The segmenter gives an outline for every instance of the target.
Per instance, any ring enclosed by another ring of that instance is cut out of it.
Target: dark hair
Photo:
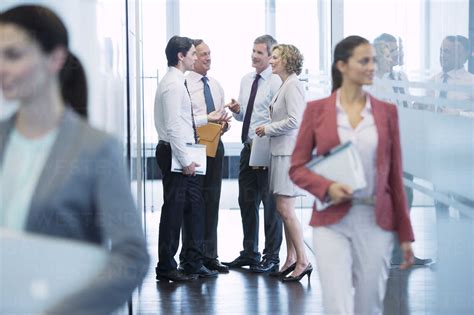
[[[471,49],[469,39],[464,36],[460,35],[451,35],[445,37],[445,40],[448,40],[454,43],[459,43],[463,48],[468,56],[469,58],[471,51]]]
[[[201,44],[205,42],[201,39],[194,39],[193,41],[193,45],[196,47]]]
[[[165,51],[168,63],[168,66],[176,66],[179,61],[177,54],[181,52],[185,57],[189,50],[193,45],[193,40],[187,37],[182,37],[174,35],[168,42]]]
[[[67,30],[64,24],[61,20],[54,12],[47,8],[36,5],[21,5],[8,10],[0,14],[0,24],[13,24],[26,32],[32,39],[38,43],[44,53],[48,54],[58,47],[64,47],[67,51],[69,40]],[[59,74],[59,78],[62,97],[66,103],[82,116],[87,117],[87,83],[84,70],[79,60],[73,54],[68,51],[68,57]]]
[[[366,44],[370,44],[368,40],[364,38],[359,36],[353,35],[354,36],[349,36],[345,38],[337,44],[334,50],[334,57],[331,71],[332,73],[332,93],[338,89],[342,86],[342,80],[343,80],[341,72],[338,70],[336,65],[338,61],[347,62],[352,55],[355,48],[361,45]]]
[[[277,41],[270,35],[263,35],[258,37],[254,40],[254,44],[265,44],[267,48],[268,55],[270,56],[273,48],[276,44],[277,46]]]

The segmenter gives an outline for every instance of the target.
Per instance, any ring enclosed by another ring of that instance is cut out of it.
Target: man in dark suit
[[[249,165],[250,154],[256,127],[271,122],[269,111],[270,102],[282,83],[280,78],[271,71],[270,63],[272,47],[277,44],[276,40],[268,34],[255,38],[252,56],[252,65],[256,70],[242,77],[238,102],[234,101],[228,106],[236,120],[243,121],[241,138],[243,145],[240,157],[239,182],[239,204],[241,212],[244,238],[243,243],[243,249],[238,257],[231,262],[226,263],[229,267],[234,268],[245,266],[250,266],[250,272],[261,273],[279,270],[279,252],[282,240],[282,221],[276,210],[274,197],[269,191],[268,169],[264,167],[253,167]],[[265,247],[262,260],[258,247],[259,207],[263,201],[264,210]]]

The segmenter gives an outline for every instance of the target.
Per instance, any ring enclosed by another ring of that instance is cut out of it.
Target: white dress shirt
[[[474,74],[467,71],[463,68],[452,70],[447,72],[447,76],[448,75],[446,84],[451,85],[457,85],[466,86],[466,92],[460,91],[447,91],[446,98],[448,99],[462,101],[474,101],[474,93],[473,89],[474,83]],[[444,73],[440,72],[431,79],[435,83],[443,83],[443,77]],[[435,95],[438,97],[440,92],[441,91],[436,91]],[[470,86],[470,89],[467,87]]]
[[[351,126],[348,116],[341,105],[339,92],[338,90],[336,99],[337,119],[337,129],[339,138],[341,143],[349,141],[353,143],[356,150],[359,153],[364,170],[367,187],[353,193],[353,198],[362,198],[373,197],[375,194],[376,172],[376,153],[378,141],[378,134],[372,112],[372,107],[370,101],[369,95],[366,95],[366,103],[364,108],[361,113],[362,120],[355,129]]]
[[[194,114],[196,121],[197,126],[199,122],[206,120],[207,124],[207,108],[204,95],[204,83],[202,80],[203,76],[197,72],[191,71],[186,75],[186,79],[191,97],[191,100],[193,107]],[[225,104],[224,91],[223,89],[217,80],[209,76],[205,76],[208,78],[208,84],[210,88],[212,96],[214,102],[215,110],[219,110],[223,108]]]
[[[186,143],[195,143],[191,111],[191,101],[185,86],[185,77],[183,73],[175,67],[169,67],[168,71],[160,82],[157,91],[155,99],[155,106],[154,110],[155,126],[157,131],[159,140],[165,141],[170,143],[172,152],[183,166],[188,166],[193,162],[189,157],[186,150]]]
[[[258,88],[255,100],[250,123],[248,135],[249,139],[253,139],[255,135],[255,129],[259,126],[271,123],[269,108],[274,95],[277,93],[282,83],[281,79],[278,75],[272,74],[271,68],[270,66],[260,73],[261,77],[258,82]],[[252,85],[256,76],[256,72],[251,72],[243,77],[241,81],[238,102],[240,105],[240,112],[237,114],[233,113],[234,118],[239,121],[243,121],[244,119],[249,99]]]

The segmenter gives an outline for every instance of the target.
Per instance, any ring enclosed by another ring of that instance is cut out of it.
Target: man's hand
[[[201,165],[194,162],[191,163],[191,164],[185,167],[183,167],[183,174],[189,176],[195,176],[195,168]]]
[[[224,120],[228,119],[228,115],[226,111],[223,109],[221,110],[216,110],[208,114],[207,117],[208,122],[219,123]]]
[[[230,111],[237,114],[240,113],[240,105],[235,99],[231,99],[231,101],[230,103],[225,105],[224,108],[229,108]]]
[[[221,122],[221,135],[222,135],[226,132],[231,128],[231,126],[229,122],[230,122],[230,117],[229,120]]]

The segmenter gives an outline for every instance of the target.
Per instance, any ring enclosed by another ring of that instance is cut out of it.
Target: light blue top
[[[53,144],[57,136],[57,129],[55,129],[39,139],[29,139],[24,137],[15,129],[13,129],[6,147],[4,159],[0,167],[0,226],[15,230],[24,230],[26,221],[30,207],[30,203],[37,184],[42,171]]]
[[[258,83],[258,89],[256,95],[249,128],[248,138],[252,140],[255,136],[255,129],[259,126],[271,123],[269,108],[273,97],[278,91],[282,83],[281,79],[278,75],[272,74],[272,70],[270,66],[259,74],[262,76]],[[243,121],[245,116],[253,82],[256,76],[256,72],[251,72],[243,77],[241,81],[238,102],[240,105],[240,112],[237,114],[233,113],[234,118],[239,121]]]

